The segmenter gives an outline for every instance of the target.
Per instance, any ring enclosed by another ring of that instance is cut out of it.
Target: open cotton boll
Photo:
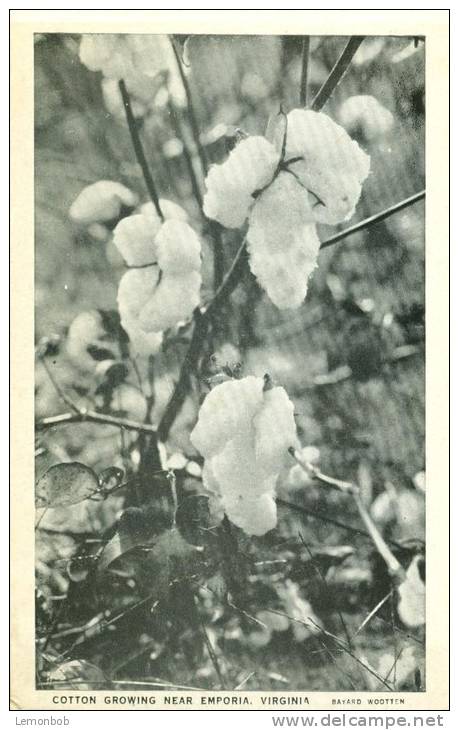
[[[316,203],[313,207],[314,219],[321,223],[334,224],[345,221],[352,216],[361,193],[362,184],[370,172],[370,158],[349,136],[344,128],[336,123],[324,113],[297,109],[290,112],[287,117],[288,122],[285,155],[285,161],[299,157],[303,158],[289,165],[289,169],[294,171],[302,185],[317,197]]]
[[[193,256],[193,266],[189,269],[199,269],[200,265],[199,257],[200,249],[200,241],[190,226],[184,227],[183,223],[187,218],[186,212],[178,205],[168,200],[160,199],[159,203],[165,222],[163,223],[152,202],[146,203],[141,206],[138,213],[122,219],[117,225],[114,231],[114,243],[128,266],[142,266],[156,262],[158,258],[158,240],[163,240],[166,245],[172,247],[176,255],[185,256],[189,260]],[[188,241],[192,254],[185,251]],[[163,257],[166,261],[167,256],[163,250]],[[174,241],[174,232],[179,239]],[[157,237],[161,231],[161,239]],[[166,231],[162,230],[166,225]]]
[[[250,214],[247,238],[250,257],[249,264],[252,272],[273,303],[280,309],[295,308],[301,305],[307,293],[308,278],[317,266],[317,260],[320,248],[320,241],[316,232],[311,205],[307,193],[290,173],[284,172],[279,175],[269,188],[260,195]]]
[[[174,276],[200,270],[201,264],[200,254],[201,250],[201,244],[199,239],[195,232],[186,222],[179,220],[166,220],[161,227],[156,239],[156,243],[158,259],[158,263],[161,269],[165,274]]]
[[[178,323],[189,318],[200,302],[201,275],[197,270],[175,276],[163,273],[161,280],[150,298],[139,313],[139,326],[146,331],[161,331],[174,326]]]
[[[249,535],[256,536],[261,536],[265,534],[276,527],[277,521],[277,508],[275,500],[271,494],[264,494],[256,498],[250,498],[242,495],[233,500],[226,498],[223,499],[224,507],[230,521]]]
[[[398,588],[399,597],[398,610],[399,617],[406,626],[412,628],[418,627],[425,624],[425,582],[421,579],[420,570],[420,565],[423,559],[419,554],[412,561],[406,572],[406,578]]]
[[[151,355],[155,355],[160,349],[162,344],[163,338],[162,332],[146,332],[140,328],[135,320],[128,319],[124,319],[121,324],[128,335],[130,352],[133,357],[147,357]]]
[[[294,406],[283,387],[276,387],[265,392],[261,410],[254,416],[255,440],[255,458],[265,472],[280,472],[289,459],[288,448],[298,446],[298,441],[294,416]]]
[[[191,441],[197,450],[207,459],[222,450],[227,441],[234,437],[242,429],[248,429],[255,414],[262,403],[264,380],[253,376],[248,376],[240,380],[229,380],[215,387],[206,397],[200,409],[198,421],[191,434]]]
[[[133,207],[137,204],[138,200],[137,195],[123,185],[117,182],[106,180],[101,180],[97,182],[89,185],[82,190],[70,208],[69,215],[76,222],[82,225],[88,225],[92,223],[111,221],[119,216],[122,206]]]
[[[277,525],[277,513],[274,495],[277,479],[287,457],[289,446],[297,444],[296,433],[293,417],[293,406],[284,390],[280,387],[264,391],[264,379],[248,376],[240,380],[230,380],[214,387],[201,406],[198,421],[190,436],[191,442],[206,458],[203,473],[204,486],[211,495],[214,507],[222,507],[231,521],[250,535],[262,535]]]
[[[355,95],[347,98],[340,107],[338,111],[338,118],[343,125],[351,134],[361,130],[368,139],[372,139],[385,134],[391,129],[394,123],[394,118],[391,112],[387,109],[374,97],[370,95]]]
[[[157,286],[159,275],[158,267],[146,267],[148,268],[132,269],[126,272],[121,279],[119,285],[117,298],[119,311],[122,323],[132,320],[137,321],[141,312],[154,295]]]
[[[238,228],[243,224],[254,201],[252,194],[266,185],[272,180],[279,161],[279,155],[271,143],[261,136],[254,136],[240,141],[231,152],[228,158],[224,163],[211,167],[206,179],[206,193],[204,199],[204,211],[207,217],[217,221],[227,228]]]
[[[122,219],[115,228],[113,234],[113,241],[128,266],[142,266],[156,262],[157,258],[157,248],[155,244],[155,227],[147,216],[140,214],[136,214]]]

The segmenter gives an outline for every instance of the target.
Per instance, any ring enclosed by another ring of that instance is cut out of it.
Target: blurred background
[[[404,509],[380,513],[380,524],[387,537],[400,541],[424,540],[424,505],[421,488],[424,466],[424,205],[420,202],[322,252],[303,307],[283,314],[272,305],[249,274],[233,294],[217,326],[213,345],[223,363],[243,362],[244,374],[270,374],[294,399],[301,442],[319,449],[321,469],[340,478],[357,480],[373,506],[381,496],[394,495]],[[79,36],[41,34],[35,38],[36,337],[65,336],[72,321],[81,311],[116,309],[116,291],[124,266],[111,241],[109,227],[80,228],[69,219],[69,208],[84,187],[101,179],[121,182],[147,201],[141,170],[136,164],[117,88],[83,67],[78,58]],[[371,173],[351,224],[372,215],[424,189],[424,44],[421,38],[368,37],[361,45],[348,72],[324,109],[371,155]],[[302,38],[298,37],[231,37],[178,37],[202,145],[209,162],[223,162],[240,131],[263,135],[270,114],[299,107]],[[133,97],[146,153],[160,195],[181,204],[204,239],[204,299],[212,292],[212,243],[199,215],[189,175],[183,140],[193,143],[186,103],[177,69],[171,69],[167,90],[162,78]],[[254,662],[258,668],[245,689],[349,689],[349,673],[331,672],[326,658],[289,654],[275,643],[261,649],[263,659],[237,654],[242,676]],[[122,463],[119,430],[83,424],[50,429],[39,437],[38,472],[57,461],[78,460],[98,470]],[[361,604],[384,595],[384,580],[374,581],[375,561],[366,544],[352,536],[353,554],[343,574],[335,576],[337,602],[359,626]],[[299,525],[312,544],[339,549],[350,537],[337,526],[282,510],[278,545],[297,536]],[[319,90],[348,39],[329,36],[311,39],[308,100]],[[334,516],[355,516],[345,497],[312,489],[306,496],[285,483],[287,498]],[[56,369],[62,386],[72,388],[73,397],[92,402],[88,376],[81,364],[56,357]],[[172,347],[161,355],[158,371],[157,418],[172,391],[182,351]],[[38,419],[68,410],[39,363],[35,382]],[[397,637],[389,612],[385,622],[374,622],[362,641],[364,654],[376,665],[386,644]],[[199,394],[187,404],[172,436],[177,450],[187,453]],[[141,421],[144,406],[127,391],[118,411]],[[237,244],[229,233],[224,240],[224,269],[229,266]],[[180,662],[169,661],[170,679],[181,675]],[[321,226],[318,231],[322,241],[339,229]]]

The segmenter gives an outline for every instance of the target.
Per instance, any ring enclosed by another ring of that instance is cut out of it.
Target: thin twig
[[[302,43],[301,70],[300,91],[300,105],[304,108],[307,104],[307,98],[308,76],[309,57],[310,49],[310,36],[304,36]]]
[[[177,66],[186,96],[190,122],[196,149],[198,153],[204,175],[206,175],[208,170],[208,165],[207,156],[200,140],[200,134],[192,98],[191,92],[186,75],[183,68],[181,59],[173,38],[169,37],[177,63]]]
[[[67,424],[88,422],[109,425],[124,429],[150,433],[151,434],[156,434],[156,429],[152,425],[113,416],[109,414],[105,414],[89,409],[79,409],[74,413],[65,413],[47,417],[41,419],[36,422],[36,429],[39,430]]]
[[[159,198],[155,186],[145,155],[139,133],[137,122],[134,116],[132,109],[129,92],[127,90],[124,80],[119,80],[119,87],[125,111],[128,126],[135,154],[138,162],[141,168],[145,183],[150,197],[153,203],[159,217],[163,222],[164,218],[160,205]]]
[[[300,539],[303,545],[306,549],[309,555],[315,569],[320,578],[323,585],[328,594],[330,588],[325,576],[319,566],[317,565],[312,552],[309,547],[305,541],[300,530],[299,535]],[[352,650],[352,640],[347,626],[342,613],[340,609],[336,608],[337,613],[339,617],[342,628],[345,635],[348,645]]]
[[[370,612],[363,621],[355,632],[352,638],[355,638],[360,632],[371,620],[385,603],[391,596],[393,591],[391,590],[378,603]]]
[[[195,605],[203,636],[209,656],[211,660],[220,683],[221,689],[226,690],[227,688],[223,674],[221,670],[218,658],[211,643],[209,638],[203,621],[199,611],[198,598],[194,596]]]
[[[326,103],[344,76],[357,50],[364,39],[364,36],[352,36],[349,40],[346,46],[326,80],[314,99],[311,106],[314,111],[319,111]]]
[[[45,356],[39,358],[40,359],[49,378],[58,395],[65,404],[71,408],[74,413],[79,413],[79,409],[75,402],[65,393],[63,389],[59,383],[55,378],[49,366]]]
[[[427,192],[423,190],[386,209],[381,212],[369,217],[358,223],[334,235],[322,242],[320,248],[323,249],[328,247],[355,233],[359,232],[376,224],[425,198]]]
[[[376,526],[361,498],[359,487],[355,484],[334,478],[326,475],[321,472],[313,465],[305,461],[295,449],[292,447],[287,450],[308,476],[313,476],[322,483],[332,487],[346,494],[352,495],[358,510],[360,516],[377,550],[385,562],[390,574],[395,577],[401,582],[405,576],[405,571],[391,550]]]

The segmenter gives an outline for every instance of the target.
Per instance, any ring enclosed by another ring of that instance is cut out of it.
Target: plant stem
[[[352,36],[349,40],[341,55],[314,99],[311,106],[314,111],[319,111],[324,106],[344,76],[357,50],[364,39],[364,36]]]
[[[332,236],[321,243],[321,250],[334,244],[355,233],[359,232],[376,224],[425,198],[427,192],[423,190],[386,209],[381,212],[369,217],[358,223]]]
[[[310,36],[304,36],[302,43],[301,74],[300,87],[300,104],[303,108],[307,106],[307,98],[308,76],[309,57],[310,49]]]
[[[208,162],[206,153],[201,143],[199,129],[192,99],[191,91],[188,82],[188,80],[184,71],[181,59],[175,43],[172,37],[168,37],[174,53],[178,69],[187,100],[190,123],[196,148],[201,164],[204,175],[206,175],[208,170]]]
[[[114,426],[124,429],[131,430],[135,430],[152,434],[156,434],[156,430],[152,425],[121,418],[91,410],[80,409],[75,413],[65,413],[44,418],[36,422],[36,426],[37,430],[41,430],[55,426],[76,423],[90,422]]]
[[[322,483],[337,489],[346,494],[351,494],[356,504],[360,516],[374,545],[386,564],[390,574],[401,581],[405,578],[405,573],[401,565],[380,533],[361,498],[359,487],[351,482],[342,481],[326,475],[319,471],[316,467],[302,459],[301,455],[292,447],[288,451],[305,472],[308,476],[313,476]]]
[[[124,80],[119,80],[119,87],[125,111],[128,126],[135,154],[138,162],[141,168],[145,183],[150,197],[153,203],[159,218],[164,222],[164,217],[161,209],[157,192],[155,186],[145,155],[139,134],[137,122],[133,113],[129,94],[126,87]]]

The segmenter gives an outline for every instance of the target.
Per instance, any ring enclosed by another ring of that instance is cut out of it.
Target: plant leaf
[[[56,464],[49,469],[38,479],[36,486],[36,508],[63,506],[76,504],[95,494],[99,489],[98,478],[92,469],[78,462]]]

